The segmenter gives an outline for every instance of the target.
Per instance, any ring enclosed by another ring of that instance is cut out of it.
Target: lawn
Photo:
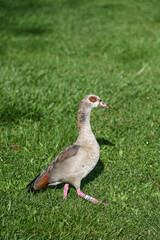
[[[160,1],[124,0],[30,0],[22,1],[0,0],[0,150],[0,239],[35,240],[50,239],[79,240],[90,239],[101,240],[120,239],[129,240],[133,239],[156,240],[160,239],[160,113]],[[109,204],[109,208],[99,204],[93,204],[79,197],[73,187],[70,188],[67,200],[63,201],[63,185],[47,188],[28,195],[26,185],[52,161],[60,151],[74,142],[78,136],[77,119],[78,105],[84,96],[91,93],[98,95],[106,104],[110,105],[111,109],[93,109],[91,116],[91,123],[92,129],[100,145],[101,151],[100,160],[95,168],[82,182],[81,188],[85,193]]]

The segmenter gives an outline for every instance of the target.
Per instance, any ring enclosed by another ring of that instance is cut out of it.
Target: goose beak
[[[109,106],[105,104],[101,99],[98,105],[98,107],[110,108],[109,107]]]

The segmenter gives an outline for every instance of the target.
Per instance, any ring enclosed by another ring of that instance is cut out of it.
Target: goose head
[[[92,108],[99,107],[109,108],[109,106],[104,103],[100,98],[101,97],[99,97],[95,95],[91,94],[92,95],[87,95],[84,99],[84,101],[88,107],[92,109]]]

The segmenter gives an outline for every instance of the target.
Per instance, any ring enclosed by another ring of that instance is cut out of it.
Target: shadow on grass
[[[24,35],[28,36],[29,34],[34,36],[39,35],[40,35],[44,34],[49,33],[48,29],[40,27],[26,26],[27,27],[23,27],[16,29],[15,30],[15,34],[17,35],[21,35],[26,36]]]
[[[29,104],[22,109],[22,107],[17,108],[19,107],[12,106],[8,104],[8,107],[7,104],[5,108],[1,110],[0,116],[1,122],[8,123],[12,122],[16,122],[23,118],[25,119],[40,120],[43,115],[40,111],[41,110],[36,109],[36,111],[32,109],[32,106],[29,106]]]
[[[97,140],[100,146],[107,145],[111,146],[115,146],[115,144],[106,139],[102,138],[98,138]]]
[[[45,28],[47,27],[43,21],[42,14],[51,17],[57,14],[62,12],[62,8],[78,8],[80,4],[83,4],[82,1],[75,0],[63,1],[62,2],[58,1],[42,2],[44,1],[35,1],[35,2],[31,0],[23,1],[18,0],[16,1],[10,1],[8,2],[4,0],[0,0],[0,7],[3,11],[5,14],[1,15],[3,16],[0,23],[0,29],[6,31],[15,33],[16,35],[20,34],[21,35],[26,35],[30,34],[34,36],[37,35],[41,35],[51,31]],[[42,24],[38,27],[30,26],[31,22],[30,18],[29,17],[33,15],[37,17],[41,23]],[[17,22],[21,22],[23,23],[23,27],[18,29],[17,26]],[[43,28],[40,26],[44,26]]]
[[[107,3],[100,6],[103,8],[109,10],[123,10],[125,5],[121,3]]]
[[[98,179],[98,177],[102,172],[104,170],[104,166],[103,162],[99,159],[98,163],[97,164],[93,170],[82,180],[81,187],[82,188],[90,182],[93,182],[97,177]]]

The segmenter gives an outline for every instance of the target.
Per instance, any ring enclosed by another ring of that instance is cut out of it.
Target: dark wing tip
[[[27,186],[28,190],[28,194],[29,193],[34,191],[34,186],[33,188],[35,180],[39,177],[40,174],[38,174],[35,179],[32,180]],[[28,189],[28,187],[29,187],[29,188]]]
[[[28,184],[27,187],[29,186],[28,190],[28,193],[35,191],[34,190],[33,186],[30,186]]]

